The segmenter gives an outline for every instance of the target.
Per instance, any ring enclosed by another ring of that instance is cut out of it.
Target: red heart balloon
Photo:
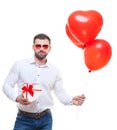
[[[96,39],[92,41],[90,41],[90,45],[85,47],[84,52],[84,57],[86,66],[89,68],[89,71],[101,69],[103,67],[108,63],[110,59],[112,54],[112,50],[110,45],[106,40],[100,39]]]
[[[95,38],[100,31],[102,27],[103,23],[103,19],[100,13],[94,10],[82,11],[78,10],[80,11],[76,11],[72,13],[71,14],[68,18],[68,24],[67,22],[68,27],[73,34],[80,42],[85,43],[94,39],[95,39]]]
[[[66,33],[67,35],[72,42],[78,47],[83,49],[84,48],[84,44],[80,43],[76,38],[70,31],[67,25],[67,23],[65,27]]]

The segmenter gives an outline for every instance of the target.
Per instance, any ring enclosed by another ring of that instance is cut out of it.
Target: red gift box
[[[41,91],[43,90],[39,89],[39,85],[37,84],[31,84],[27,83],[23,85],[22,88],[22,92],[25,98],[27,98],[29,101],[29,96],[31,101],[35,100],[38,95],[34,93]],[[39,94],[39,93],[38,92],[38,94]]]

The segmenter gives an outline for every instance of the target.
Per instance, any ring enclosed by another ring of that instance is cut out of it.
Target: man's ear
[[[34,43],[32,46],[32,50],[34,50]]]
[[[51,46],[49,46],[49,53],[51,50]]]

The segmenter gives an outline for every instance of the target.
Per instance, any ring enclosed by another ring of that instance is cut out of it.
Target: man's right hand
[[[31,102],[27,100],[29,99],[24,98],[23,94],[19,95],[18,95],[16,99],[16,103],[17,102],[23,105],[27,105],[31,103]]]

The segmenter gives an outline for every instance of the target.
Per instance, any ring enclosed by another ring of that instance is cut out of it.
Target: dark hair
[[[34,37],[33,42],[34,44],[35,42],[35,40],[38,39],[48,39],[50,45],[51,41],[52,40],[48,37],[50,36],[45,35],[47,34],[42,33],[40,34],[38,34]]]

